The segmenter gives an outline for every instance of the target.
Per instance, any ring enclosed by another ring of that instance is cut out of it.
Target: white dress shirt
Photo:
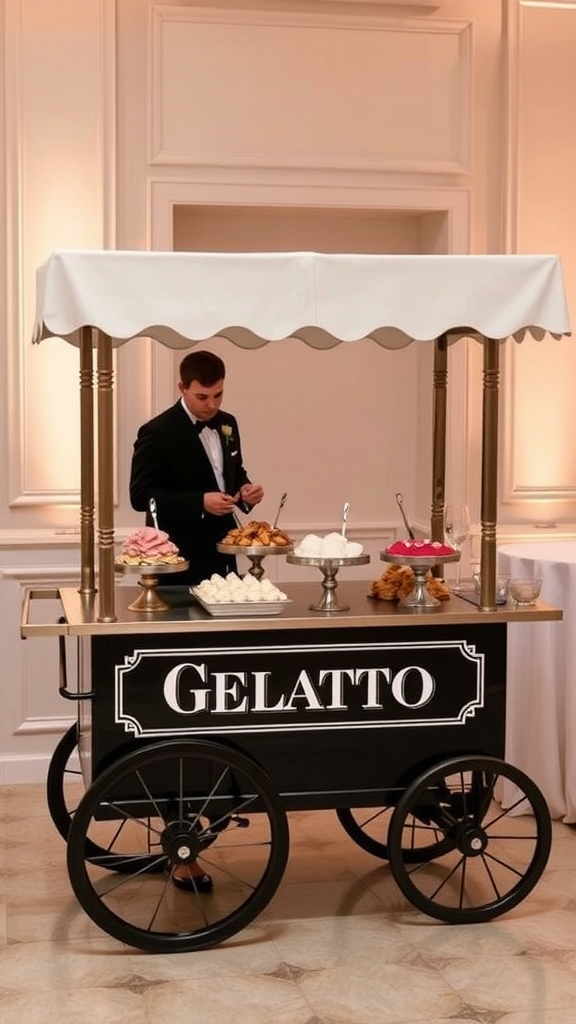
[[[224,463],[222,446],[220,438],[220,433],[214,428],[210,428],[208,427],[199,433],[199,438],[205,450],[214,471],[220,491],[224,493],[226,489],[224,481],[223,468]],[[194,424],[199,422],[191,413],[186,404],[183,398],[181,398],[181,404],[187,414]]]

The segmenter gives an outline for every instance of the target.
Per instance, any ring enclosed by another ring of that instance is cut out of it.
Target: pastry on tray
[[[287,547],[292,546],[293,540],[283,531],[274,527],[266,521],[251,521],[242,526],[231,530],[219,543],[227,546],[256,547]]]
[[[145,526],[139,529],[129,536],[123,543],[121,551],[116,559],[116,563],[122,565],[140,565],[144,566],[155,565],[175,565],[186,562],[180,555],[177,547],[170,539],[166,532],[152,527]]]
[[[410,567],[398,565],[389,565],[380,578],[371,582],[367,596],[382,600],[397,601],[405,599],[412,591],[415,585],[414,573]],[[429,572],[426,579],[426,588],[431,595],[442,601],[450,599],[450,590],[448,586],[443,580],[436,578]]]

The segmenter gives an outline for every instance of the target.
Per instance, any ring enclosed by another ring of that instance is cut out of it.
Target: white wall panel
[[[576,250],[573,242],[576,219],[576,119],[573,112],[576,93],[576,3],[542,0],[513,0],[509,10],[510,125],[509,248],[522,252],[557,252],[561,254],[573,323],[576,318]],[[576,375],[576,348],[571,338],[555,342],[550,339],[543,344],[528,342],[521,346],[507,345],[503,362],[504,405],[501,491],[504,520],[532,513],[534,521],[573,521],[576,511],[576,449],[572,442],[573,381]]]
[[[57,339],[41,346],[31,346],[35,298],[35,270],[55,248],[101,248],[110,242],[110,178],[104,170],[113,152],[113,135],[106,136],[114,75],[109,63],[113,0],[58,0],[58,11],[43,0],[14,0],[6,7],[6,74],[8,194],[8,278],[9,400],[7,408],[9,504],[14,508],[78,503],[79,453],[77,431],[70,426],[77,423],[77,354]]]
[[[471,26],[468,22],[415,19],[400,21],[334,14],[314,15],[158,6],[153,8],[151,92],[152,122],[150,163],[163,164],[344,168],[461,173],[470,167],[470,118]]]
[[[76,705],[65,701],[59,694],[58,641],[57,637],[33,637],[23,640],[20,635],[20,626],[25,589],[29,587],[48,588],[78,585],[79,573],[74,554],[64,546],[47,544],[45,548],[11,544],[0,547],[0,618],[2,630],[2,686],[0,690],[0,783],[40,781],[44,778],[51,753],[59,737],[76,716]],[[58,601],[42,600],[32,609],[33,621],[56,622],[62,611]],[[71,689],[75,684],[75,641],[67,641],[67,657],[69,662]]]

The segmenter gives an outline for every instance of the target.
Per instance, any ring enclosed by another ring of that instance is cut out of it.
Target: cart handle
[[[56,622],[35,624],[30,623],[30,614],[32,601],[41,599],[60,600],[60,593],[58,589],[48,588],[39,589],[27,588],[24,597],[21,619],[21,636],[24,640],[31,636],[46,635],[58,636],[59,648],[59,694],[66,699],[78,701],[92,699],[95,695],[95,691],[81,692],[69,690],[67,681],[66,638],[69,633],[69,627],[65,616],[60,616]]]
[[[30,622],[30,614],[32,602],[39,599],[60,600],[60,593],[58,589],[48,588],[39,589],[27,588],[25,591],[22,610],[20,629],[22,640],[31,636],[46,635],[54,635],[65,636],[69,631],[65,618],[60,618],[57,624],[53,622],[34,624]]]

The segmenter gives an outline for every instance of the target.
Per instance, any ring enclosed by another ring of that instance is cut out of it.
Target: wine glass
[[[445,533],[447,540],[457,551],[461,552],[462,546],[470,534],[470,515],[468,506],[465,504],[448,504],[445,510]],[[460,560],[456,564],[456,574],[452,589],[459,592],[462,589],[461,582],[461,564]]]

